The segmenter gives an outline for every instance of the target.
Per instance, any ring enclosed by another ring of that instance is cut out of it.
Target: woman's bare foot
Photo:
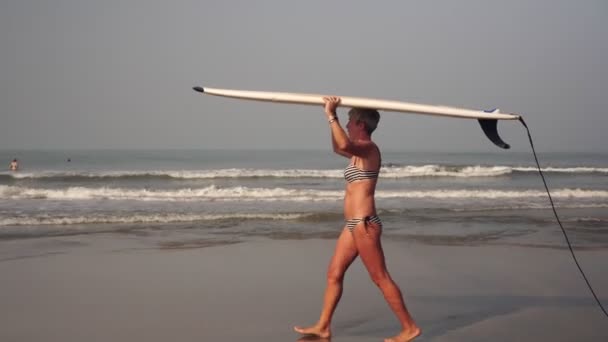
[[[331,336],[331,332],[329,328],[330,327],[321,327],[321,326],[317,324],[309,327],[304,327],[306,328],[295,326],[293,330],[303,335],[315,336],[321,338],[330,338]]]
[[[409,329],[405,330],[403,330],[399,335],[389,338],[385,339],[385,342],[404,342],[411,341],[421,334],[421,329],[416,326],[413,327]]]

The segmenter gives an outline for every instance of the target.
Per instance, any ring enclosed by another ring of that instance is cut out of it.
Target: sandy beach
[[[279,240],[261,238],[233,244],[182,244],[167,237],[114,233],[0,241],[0,301],[1,341],[297,341],[300,337],[292,331],[292,325],[312,323],[318,316],[324,284],[324,272],[335,242],[331,239]],[[418,341],[603,341],[608,339],[606,320],[590,296],[567,251],[563,249],[502,246],[436,246],[384,239],[389,268],[405,294],[407,305],[424,332]],[[379,341],[399,331],[399,326],[378,290],[368,277],[359,260],[348,271],[343,299],[335,315],[332,341]],[[603,302],[608,301],[608,277],[605,271],[606,250],[578,251],[579,258]]]

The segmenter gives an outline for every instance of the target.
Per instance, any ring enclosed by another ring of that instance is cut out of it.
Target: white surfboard
[[[461,118],[478,119],[517,120],[520,116],[515,114],[501,113],[497,109],[490,112],[452,107],[420,104],[398,101],[359,97],[341,96],[340,106],[352,108],[355,107],[407,113],[413,113]],[[324,105],[323,97],[328,95],[279,92],[255,91],[195,87],[194,90],[211,95],[234,98],[270,102],[309,105]]]
[[[508,113],[500,113],[498,109],[489,112],[478,110],[466,109],[454,107],[420,104],[398,101],[369,98],[360,97],[340,96],[341,99],[340,106],[345,107],[371,108],[377,110],[459,118],[474,119],[478,119],[486,136],[501,148],[509,148],[508,144],[504,143],[497,133],[496,124],[497,120],[516,120],[520,119],[520,115]],[[269,102],[293,104],[314,105],[324,105],[323,97],[327,95],[314,94],[278,92],[223,89],[204,87],[193,87],[194,90],[205,94],[231,98]]]

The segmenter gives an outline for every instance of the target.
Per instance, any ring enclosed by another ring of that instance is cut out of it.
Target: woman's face
[[[359,127],[360,126],[360,122],[356,119],[350,116],[346,126],[349,137],[354,138],[357,136]]]

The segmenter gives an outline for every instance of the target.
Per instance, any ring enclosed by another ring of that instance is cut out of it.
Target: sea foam
[[[258,188],[241,186],[231,187],[219,187],[214,185],[200,188],[184,188],[172,190],[159,190],[101,187],[94,188],[84,187],[70,187],[63,189],[47,189],[0,185],[0,199],[36,199],[59,200],[94,200],[98,199],[111,200],[156,201],[278,201],[295,202],[318,201],[334,201],[342,199],[344,195],[344,190],[327,190],[272,188]],[[410,190],[378,190],[375,197],[381,199],[399,198],[458,199],[521,199],[547,197],[547,192],[539,190],[508,190],[486,189],[480,190],[458,189]],[[551,194],[553,198],[575,198],[579,199],[592,198],[602,199],[608,197],[608,191],[573,188],[552,189]]]

